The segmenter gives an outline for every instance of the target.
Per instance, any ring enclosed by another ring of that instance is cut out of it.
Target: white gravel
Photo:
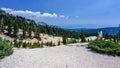
[[[13,55],[6,57],[0,61],[0,68],[120,68],[120,57],[115,56],[117,57],[115,57],[106,55],[103,55],[91,52],[88,48],[87,50],[86,46],[80,46],[81,44],[70,44],[67,46],[63,46],[65,45],[54,47],[48,48],[44,48],[28,49],[15,49]],[[82,44],[83,45],[87,44],[85,43],[86,44]]]

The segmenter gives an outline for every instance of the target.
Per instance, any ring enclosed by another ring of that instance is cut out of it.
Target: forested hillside
[[[48,34],[56,36],[61,36],[65,35],[69,37],[79,38],[80,36],[80,34],[76,32],[72,32],[65,30],[64,29],[53,26],[50,26],[46,24],[42,25],[44,24],[37,23],[33,20],[27,19],[23,17],[18,16],[14,16],[5,12],[4,11],[0,10],[0,23],[1,27],[0,25],[1,32],[6,34],[7,35],[11,37],[15,37],[26,38],[30,37],[30,38],[34,37],[35,38],[40,38],[39,34],[41,33]],[[33,37],[32,35],[33,33]]]

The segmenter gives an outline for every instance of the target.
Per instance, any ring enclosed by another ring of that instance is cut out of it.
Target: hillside
[[[62,44],[68,44],[70,43],[85,42],[86,40],[85,36],[86,37],[92,35],[93,37],[93,34],[89,34],[85,33],[85,35],[82,31],[82,33],[78,32],[70,31],[56,26],[48,25],[44,22],[35,22],[34,20],[23,18],[25,17],[18,16],[14,16],[5,12],[5,11],[0,10],[0,37],[1,37],[6,40],[10,41],[11,45],[15,46],[13,47],[22,48],[31,48],[44,47],[44,45],[49,47],[50,46],[56,46]]]
[[[35,38],[40,39],[40,33],[45,34],[47,34],[55,36],[61,36],[66,35],[67,37],[78,38],[80,37],[80,33],[76,32],[69,31],[59,27],[47,25],[45,22],[38,22],[38,23],[33,20],[27,19],[23,17],[19,16],[14,16],[5,12],[5,11],[0,10],[0,27],[1,33],[2,33],[8,36],[15,38],[23,39],[28,38]]]

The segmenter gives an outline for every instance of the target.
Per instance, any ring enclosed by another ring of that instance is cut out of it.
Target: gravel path
[[[0,68],[120,68],[120,57],[116,57],[105,55],[103,55],[91,52],[88,48],[87,50],[86,46],[80,46],[82,45],[86,45],[84,44],[70,44],[67,46],[60,46],[48,48],[44,48],[28,49],[15,49],[13,55],[3,58],[5,59],[0,60]]]

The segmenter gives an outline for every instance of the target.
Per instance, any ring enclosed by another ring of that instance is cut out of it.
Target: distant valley
[[[89,33],[96,33],[102,31],[103,33],[116,34],[118,33],[118,27],[108,27],[104,28],[98,28],[94,29],[82,28],[70,29],[68,30],[72,31],[81,32],[81,31]]]

